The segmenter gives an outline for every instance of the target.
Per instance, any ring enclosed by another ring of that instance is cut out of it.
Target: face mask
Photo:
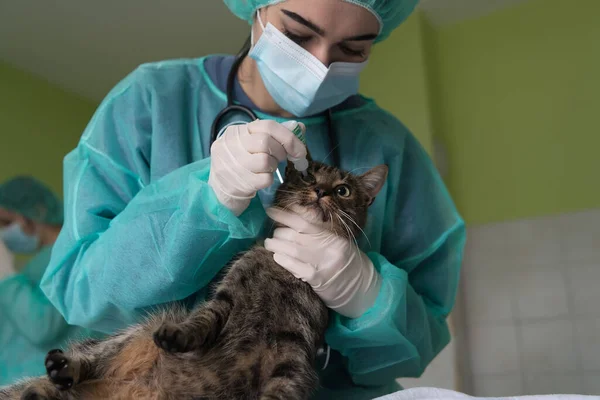
[[[253,47],[249,55],[257,62],[257,66],[266,88],[277,104],[288,112],[298,117],[303,117],[318,114],[341,103],[349,97],[358,93],[360,72],[365,68],[367,62],[358,63],[336,62],[331,64],[328,68],[312,54],[287,37],[269,22],[265,28],[260,17],[260,13],[256,14],[263,32],[259,40]]]
[[[15,253],[30,253],[35,252],[38,248],[40,239],[36,236],[26,234],[18,223],[14,223],[9,226],[0,230],[0,238],[9,250]]]

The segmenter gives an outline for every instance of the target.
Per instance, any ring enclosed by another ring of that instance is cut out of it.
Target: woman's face
[[[270,23],[299,45],[311,53],[327,66],[334,62],[352,62],[357,63],[365,61],[369,56],[373,43],[379,32],[379,21],[371,12],[364,8],[342,0],[288,0],[283,2],[260,10],[262,22],[265,26]],[[256,19],[253,27],[255,40],[259,39],[262,29]]]

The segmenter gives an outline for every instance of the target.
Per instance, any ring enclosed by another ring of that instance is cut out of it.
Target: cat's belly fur
[[[288,340],[297,341],[304,340],[306,344],[300,350],[296,349],[296,357],[309,359],[313,364],[318,347],[322,342],[328,322],[328,310],[309,285],[296,278],[274,262],[272,254],[261,247],[257,246],[232,264],[218,286],[217,291],[225,288],[233,294],[234,307],[225,326],[215,344],[210,348],[197,354],[184,354],[178,355],[160,354],[164,364],[172,373],[157,378],[158,387],[171,388],[169,394],[176,398],[194,398],[221,399],[255,399],[261,388],[271,377],[274,369],[289,350],[287,344],[281,341],[282,334]]]
[[[328,322],[328,310],[308,284],[296,278],[286,270],[274,262],[272,253],[261,247],[255,247],[232,264],[219,286],[228,288],[234,294],[234,306],[228,321],[213,348],[206,353],[203,364],[212,379],[229,382],[221,388],[227,388],[227,394],[222,398],[239,398],[239,390],[245,388],[253,391],[263,382],[269,379],[281,353],[285,351],[280,342],[281,335],[299,335],[296,339],[303,338],[306,342],[305,353],[313,361],[319,346],[322,342]]]
[[[225,324],[212,345],[185,353],[170,353],[157,347],[152,336],[166,321],[176,323],[187,320],[189,312],[174,307],[165,312],[154,315],[146,323],[132,327],[96,345],[112,351],[102,350],[95,366],[103,371],[103,378],[84,381],[69,391],[59,392],[44,378],[24,382],[0,391],[0,400],[20,399],[26,389],[34,388],[41,398],[52,400],[106,399],[127,400],[131,399],[174,400],[227,400],[232,399],[255,400],[266,391],[272,394],[274,384],[289,391],[290,387],[300,387],[296,395],[269,396],[268,398],[307,399],[312,389],[316,388],[318,381],[314,368],[314,360],[328,323],[328,310],[309,285],[296,278],[274,262],[272,254],[258,246],[243,255],[228,268],[216,291],[226,290],[231,296],[233,305]],[[85,347],[66,351],[71,358],[86,353]],[[198,307],[208,307],[210,301]],[[106,352],[112,356],[101,356]]]

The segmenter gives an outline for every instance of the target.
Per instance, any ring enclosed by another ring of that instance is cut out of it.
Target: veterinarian
[[[63,210],[61,201],[43,184],[30,177],[16,177],[0,185],[0,386],[11,383],[20,378],[44,375],[44,357],[50,349],[63,346],[68,339],[82,333],[79,329],[68,325],[60,313],[46,297],[39,287],[40,280],[49,263],[51,250],[63,223]],[[19,273],[15,270],[12,260],[12,253],[34,255]]]
[[[311,253],[327,250],[341,270],[320,286],[319,252],[310,263],[292,237],[269,242],[278,263],[309,283],[334,312],[325,340],[333,351],[325,369],[321,371],[321,387],[316,399],[368,399],[397,390],[396,377],[418,376],[450,340],[446,319],[455,300],[466,228],[429,157],[405,126],[371,100],[358,95],[358,79],[374,44],[383,40],[412,13],[418,0],[224,0],[233,13],[251,24],[251,39],[238,58],[222,55],[141,65],[112,90],[98,108],[76,148],[64,159],[66,220],[41,287],[69,322],[110,333],[137,321],[155,305],[181,300],[190,306],[205,299],[210,281],[237,253],[248,248],[260,237],[277,183],[275,171],[285,169],[285,157],[302,157],[302,143],[279,123],[292,119],[307,125],[307,144],[313,158],[356,172],[384,163],[390,169],[389,179],[370,209],[370,220],[360,241],[361,249],[345,252],[315,244]],[[291,228],[297,227],[293,214],[277,213],[273,216]]]

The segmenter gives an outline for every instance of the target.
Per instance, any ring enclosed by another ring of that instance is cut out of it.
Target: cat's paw
[[[35,389],[29,389],[24,392],[20,398],[22,400],[51,400],[50,398],[37,392]]]
[[[74,385],[74,377],[73,368],[68,357],[64,354],[62,350],[56,349],[50,351],[47,355],[45,361],[45,367],[49,379],[55,386],[58,390],[69,390]]]
[[[167,322],[162,325],[154,334],[153,338],[156,345],[166,351],[172,353],[184,353],[192,351],[197,348],[197,343],[194,339],[193,335],[188,334],[181,329],[179,325]]]
[[[39,392],[34,388],[29,388],[21,395],[20,399],[23,400],[58,400],[58,398],[56,397],[51,397],[45,394],[43,394]]]

